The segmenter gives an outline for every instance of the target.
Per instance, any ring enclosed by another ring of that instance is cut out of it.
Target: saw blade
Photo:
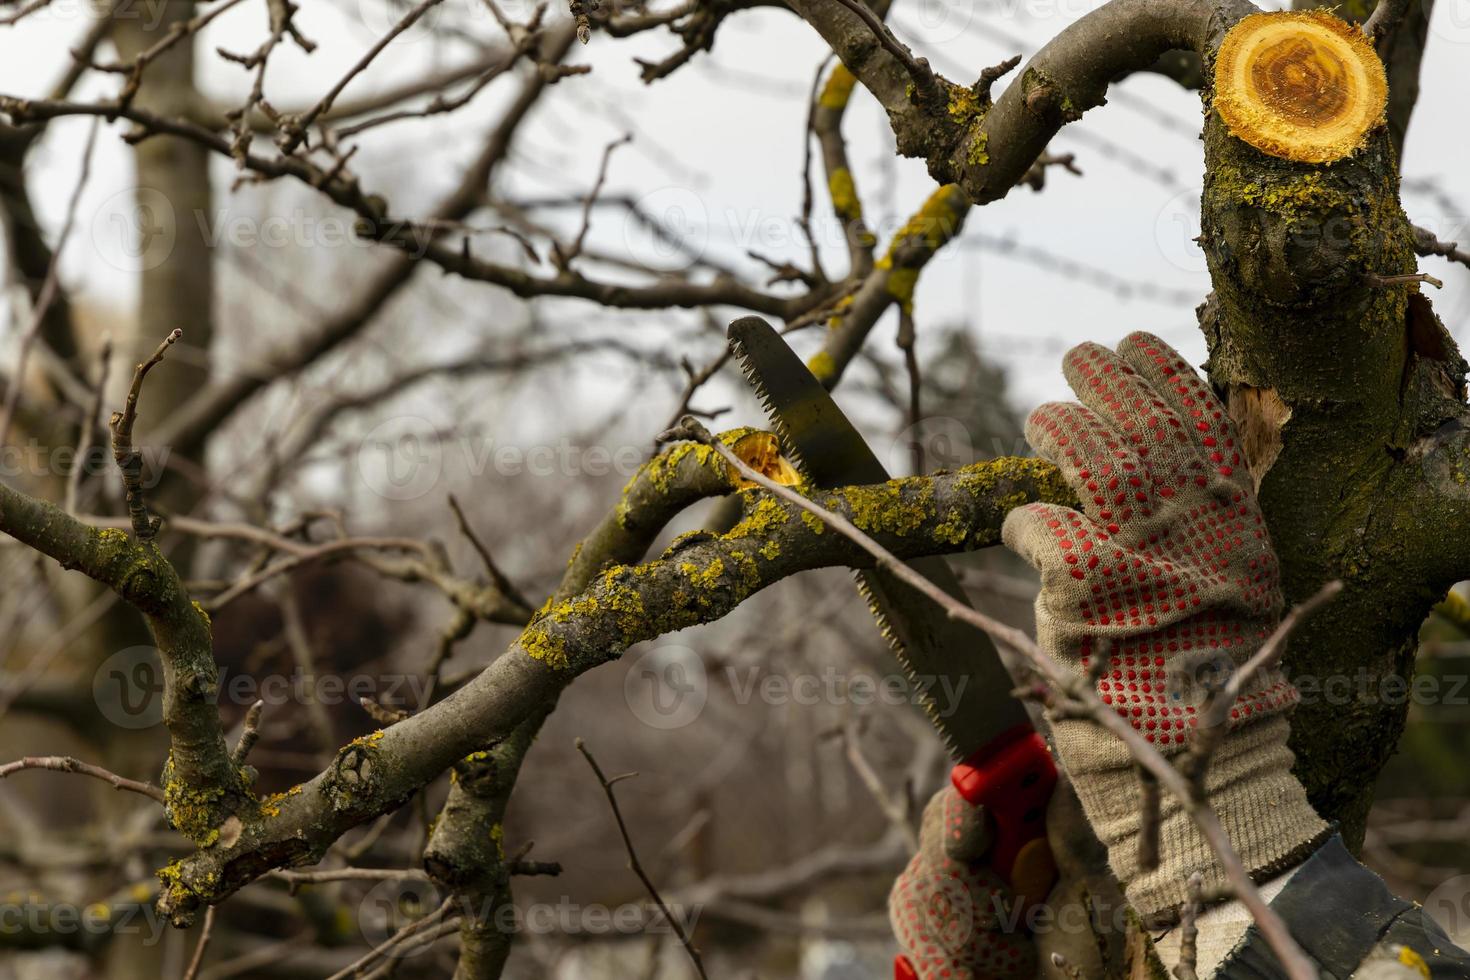
[[[955,757],[962,760],[1001,733],[1029,720],[1024,707],[1010,694],[1014,684],[988,636],[969,625],[950,618],[935,602],[887,571],[876,569],[856,572],[859,586],[881,631],[893,649],[925,711]],[[814,486],[825,488],[886,482],[890,475],[828,393],[772,327],[760,317],[744,317],[731,324],[728,337],[738,362],[764,407],[789,457]],[[906,563],[957,600],[968,602],[956,577],[942,557],[916,559]]]

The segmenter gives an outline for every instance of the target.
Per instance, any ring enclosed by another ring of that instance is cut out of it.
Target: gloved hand
[[[1083,672],[1100,640],[1108,639],[1110,662],[1098,682],[1098,694],[1166,755],[1183,751],[1210,687],[1255,652],[1277,623],[1283,606],[1277,562],[1234,427],[1219,400],[1174,350],[1153,336],[1136,332],[1114,352],[1088,342],[1066,356],[1065,376],[1083,403],[1048,403],[1030,414],[1025,431],[1034,450],[1058,466],[1082,502],[1082,510],[1036,503],[1011,512],[1003,528],[1003,541],[1041,571],[1042,588],[1036,606],[1038,640],[1049,654]],[[1231,711],[1227,730],[1208,770],[1207,791],[1237,852],[1258,880],[1289,868],[1309,854],[1328,832],[1291,772],[1285,712],[1300,698],[1279,670],[1259,672]],[[1139,865],[1140,799],[1135,771],[1123,744],[1084,719],[1058,719],[1053,725],[1056,748],[1129,901],[1146,921],[1168,921],[1185,901],[1187,879],[1198,870],[1207,889],[1224,883],[1218,861],[1178,802],[1166,794],[1161,808],[1160,865],[1148,873]]]
[[[948,785],[930,800],[921,819],[920,847],[894,885],[889,902],[890,921],[903,952],[896,967],[896,980],[1028,980],[1036,975],[1034,949],[1012,895],[1002,879],[983,862],[991,840],[984,809],[970,804]]]

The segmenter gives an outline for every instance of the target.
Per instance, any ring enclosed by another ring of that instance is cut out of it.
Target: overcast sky
[[[1062,132],[1053,147],[1076,154],[1083,178],[1055,172],[1040,195],[1023,188],[971,215],[963,238],[926,269],[916,298],[922,343],[925,324],[966,322],[982,339],[985,350],[1012,369],[1012,395],[1020,408],[1065,394],[1057,355],[1083,338],[1111,343],[1132,329],[1152,329],[1200,362],[1205,352],[1191,310],[1209,287],[1202,255],[1194,244],[1202,166],[1197,99],[1161,78],[1138,77],[1116,87],[1111,102]],[[652,87],[641,83],[633,57],[658,58],[674,49],[666,32],[621,41],[600,36],[573,57],[594,65],[593,74],[564,82],[523,131],[505,186],[529,194],[582,193],[594,177],[604,143],[630,130],[636,141],[613,158],[607,191],[634,195],[720,256],[740,264],[748,247],[779,258],[805,255],[790,218],[799,211],[805,97],[825,48],[813,32],[789,13],[760,9],[730,16],[712,52]],[[1406,206],[1412,219],[1448,238],[1470,239],[1462,209],[1470,197],[1464,93],[1470,86],[1470,0],[1440,0],[1405,158]],[[949,77],[965,81],[1009,55],[1034,53],[1041,42],[1097,4],[1078,0],[1011,0],[982,4],[898,1],[891,18],[896,32]],[[423,210],[455,181],[459,163],[474,153],[506,87],[498,85],[452,120],[388,127],[389,138],[369,141],[354,162],[371,185],[387,189],[396,211]],[[103,131],[66,270],[69,287],[98,303],[129,301],[136,281],[115,250],[132,196],[131,165],[115,128]],[[271,98],[286,104],[315,100],[392,22],[379,0],[306,0],[297,22],[323,45],[310,58],[290,48],[272,64]],[[858,186],[880,231],[891,231],[934,187],[920,163],[894,159],[886,120],[870,97],[858,96],[844,123]],[[84,0],[56,0],[52,8],[0,33],[0,92],[38,95],[56,74],[84,24]],[[215,46],[252,49],[262,36],[264,4],[246,2],[211,25],[201,43],[200,78],[206,90],[228,102],[244,95],[246,74],[213,54]],[[75,178],[87,122],[58,124],[29,164],[45,221],[55,228]],[[463,61],[465,50],[416,28],[398,40],[348,92],[349,97],[411,77],[431,64]],[[1462,344],[1470,308],[1470,272],[1426,259],[1420,266],[1447,281],[1431,298]],[[647,253],[649,240],[610,215],[592,228],[595,243]],[[492,36],[479,0],[444,0],[440,23],[460,22]],[[260,213],[261,191],[248,189],[221,200],[222,213]],[[841,239],[828,218],[822,236],[831,269],[842,269]],[[117,83],[111,76],[92,81],[85,98]],[[321,219],[298,209],[290,220],[306,225]],[[881,326],[877,343],[891,344],[892,322]],[[220,185],[229,186],[230,163],[219,161]],[[330,303],[331,287],[305,282]],[[1418,189],[1422,181],[1434,181],[1440,197]],[[505,8],[524,15],[522,0]]]

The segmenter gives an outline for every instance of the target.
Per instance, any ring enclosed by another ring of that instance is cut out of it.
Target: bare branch
[[[162,804],[165,798],[162,790],[152,784],[124,778],[101,767],[80,761],[71,757],[49,756],[45,757],[27,757],[0,766],[0,780],[22,770],[46,770],[81,774],[108,782],[117,790],[131,792],[146,796]]]
[[[629,773],[607,779],[582,738],[577,738],[575,745],[591,768],[606,796],[628,857],[628,866],[637,876],[674,931],[687,952],[699,977],[708,980],[698,949],[694,946],[678,917],[668,907],[640,862],[614,793],[614,784],[637,774]]]
[[[150,542],[156,535],[161,522],[149,514],[144,496],[142,483],[143,456],[133,445],[133,429],[137,415],[137,405],[145,378],[151,369],[162,361],[168,349],[182,337],[182,330],[175,328],[148,359],[137,366],[122,412],[114,412],[110,421],[114,459],[123,477],[129,513],[135,538],[140,542]]]

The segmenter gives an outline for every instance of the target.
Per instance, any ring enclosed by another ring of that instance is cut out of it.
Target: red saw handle
[[[1020,903],[1027,905],[1043,901],[1055,879],[1055,865],[1046,836],[1046,808],[1058,778],[1055,765],[1043,739],[1026,723],[1007,730],[954,767],[950,777],[955,790],[970,804],[987,808],[997,836],[984,861],[1010,885]],[[894,962],[894,980],[919,980],[917,971],[906,957],[899,953]]]
[[[1012,727],[952,769],[951,782],[958,793],[973,805],[985,807],[993,821],[996,837],[985,861],[1016,891],[1036,901],[1046,897],[1031,890],[1037,885],[1034,863],[1040,856],[1037,849],[1046,845],[1046,808],[1058,778],[1055,765],[1043,739],[1029,724]],[[1047,852],[1047,878],[1055,872]]]

